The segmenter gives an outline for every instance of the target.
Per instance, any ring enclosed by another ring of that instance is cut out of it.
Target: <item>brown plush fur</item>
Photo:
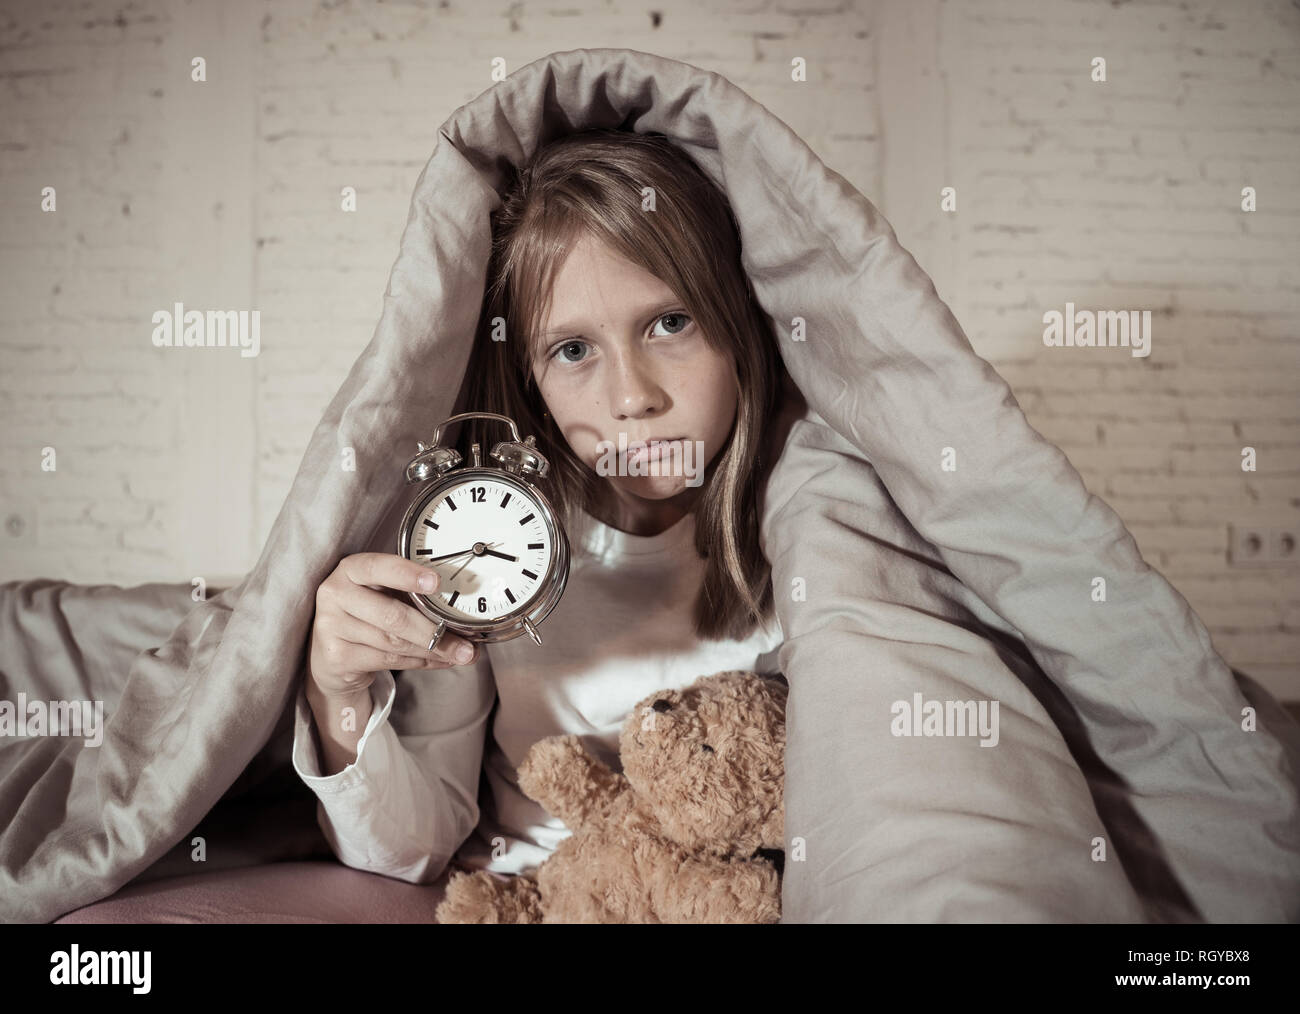
[[[454,873],[435,916],[443,923],[775,923],[780,917],[780,875],[771,862],[754,854],[759,849],[782,849],[784,841],[785,684],[750,672],[730,671],[700,678],[688,688],[650,694],[633,709],[620,734],[621,774],[589,754],[577,735],[548,737],[534,744],[518,771],[519,787],[573,831],[532,875],[501,878],[483,871]]]

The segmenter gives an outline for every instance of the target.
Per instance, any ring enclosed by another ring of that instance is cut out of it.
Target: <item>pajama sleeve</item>
[[[435,881],[480,820],[477,798],[486,727],[497,694],[487,651],[472,665],[440,670],[404,670],[396,680],[390,671],[380,672],[371,687],[372,713],[358,745],[356,761],[333,775],[322,775],[315,718],[306,699],[305,681],[297,695],[293,755],[294,770],[318,796],[317,815],[322,831],[339,860],[347,866],[419,884]]]

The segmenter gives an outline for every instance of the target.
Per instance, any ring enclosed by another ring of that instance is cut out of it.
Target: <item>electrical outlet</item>
[[[1229,562],[1231,567],[1282,567],[1295,564],[1300,558],[1300,548],[1298,544],[1297,529],[1292,527],[1272,527],[1248,525],[1240,526],[1232,525],[1229,534]]]

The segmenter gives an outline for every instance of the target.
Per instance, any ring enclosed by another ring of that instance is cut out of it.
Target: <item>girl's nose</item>
[[[639,418],[648,414],[661,413],[665,407],[665,394],[648,371],[634,358],[619,363],[611,379],[610,403],[618,419]]]

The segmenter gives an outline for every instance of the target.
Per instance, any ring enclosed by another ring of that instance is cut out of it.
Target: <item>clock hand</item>
[[[483,555],[489,555],[515,562],[519,559],[515,556],[506,554],[489,549],[485,549]]]
[[[443,561],[475,552],[472,548],[469,549],[451,553],[436,557],[432,557],[426,562],[430,564]]]
[[[468,564],[473,557],[471,554],[470,559],[466,559],[456,571],[447,579],[449,583],[456,578],[459,574]],[[474,550],[472,549],[467,552],[474,555]],[[484,553],[491,552],[491,550],[484,549]],[[501,543],[491,543],[490,545],[498,545]],[[493,554],[497,556],[501,554]]]
[[[436,557],[432,557],[422,562],[429,564],[443,561],[474,552],[474,548],[464,550],[443,555]],[[501,543],[489,543],[488,546],[493,546],[498,545]]]

